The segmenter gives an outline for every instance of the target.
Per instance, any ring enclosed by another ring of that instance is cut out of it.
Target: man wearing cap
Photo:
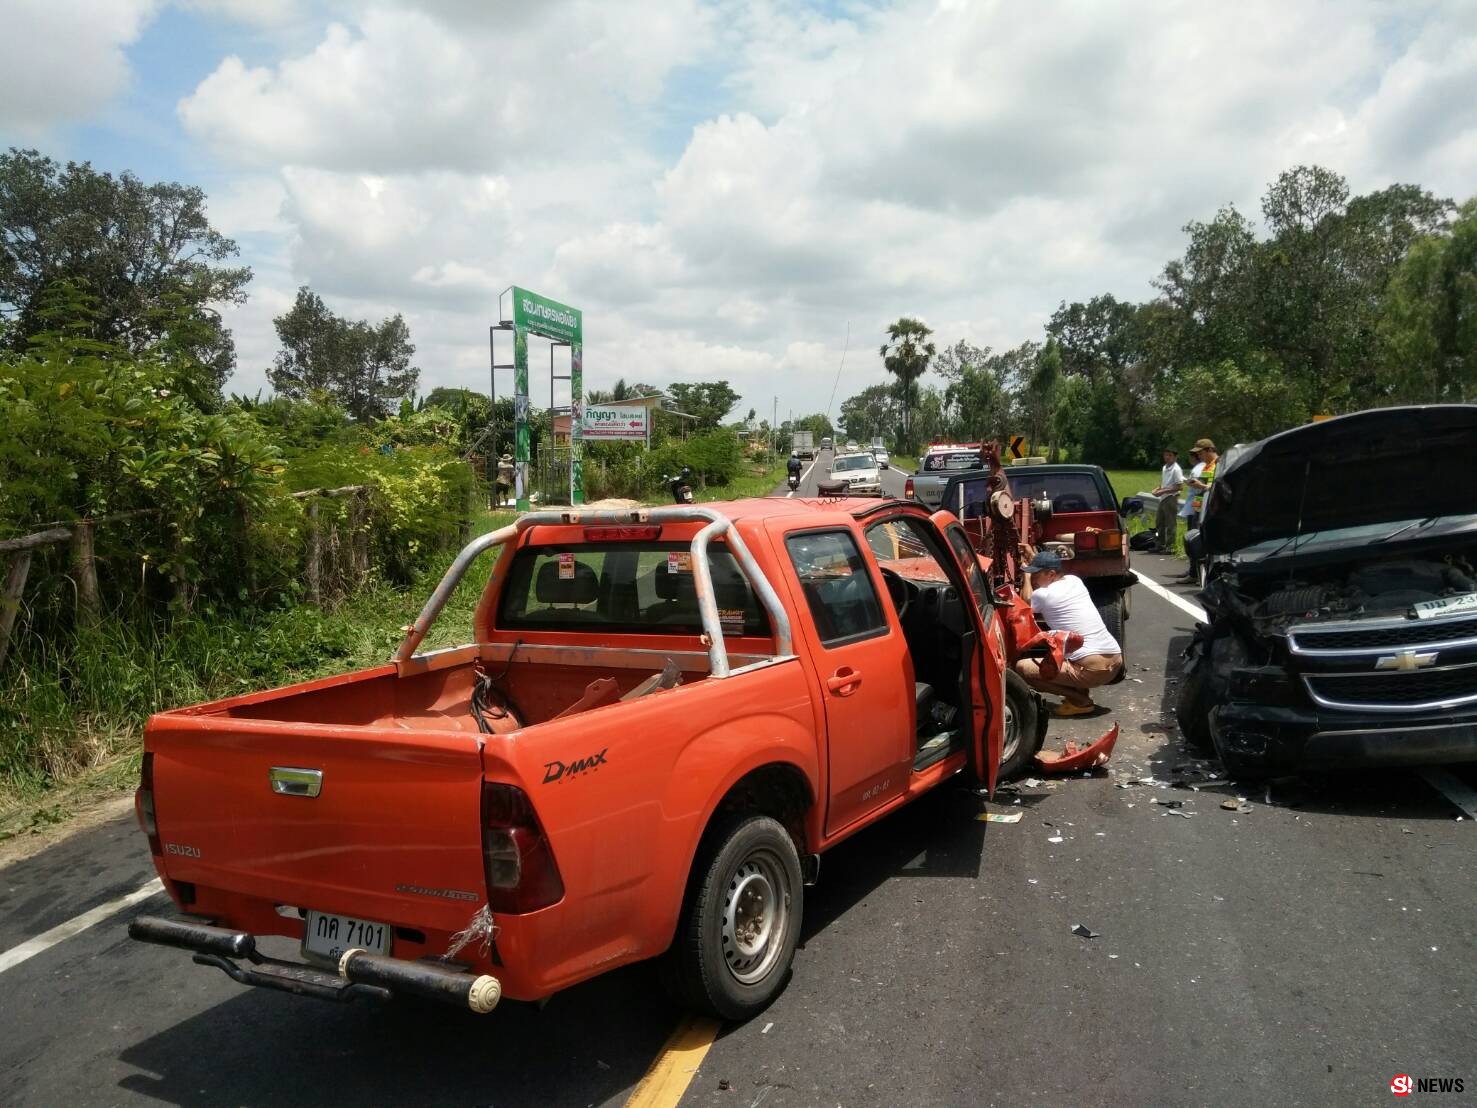
[[[1156,519],[1157,540],[1160,552],[1173,554],[1176,540],[1180,490],[1184,482],[1183,472],[1178,463],[1176,449],[1167,446],[1163,452],[1163,463],[1160,486],[1153,490],[1154,495],[1160,497]]]
[[[1088,690],[1111,682],[1122,669],[1123,662],[1121,646],[1107,630],[1081,577],[1063,574],[1061,556],[1053,551],[1035,551],[1028,546],[1025,552],[1030,555],[1021,596],[1029,602],[1035,615],[1051,630],[1067,630],[1083,635],[1083,645],[1064,660],[1056,677],[1043,679],[1037,661],[1024,657],[1015,664],[1016,671],[1036,690],[1060,696],[1062,701],[1053,714],[1061,718],[1092,714],[1096,709]]]
[[[1204,506],[1206,495],[1214,482],[1218,459],[1218,455],[1214,442],[1206,437],[1196,441],[1194,449],[1201,463],[1196,474],[1186,482],[1192,491],[1190,498],[1191,509],[1189,518],[1193,521],[1198,521]],[[1192,558],[1188,571],[1178,579],[1182,582],[1199,584],[1199,567]]]

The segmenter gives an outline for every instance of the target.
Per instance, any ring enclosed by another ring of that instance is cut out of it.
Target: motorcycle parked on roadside
[[[664,474],[663,479],[667,484],[672,494],[674,503],[679,504],[689,504],[694,502],[694,498],[691,483],[691,472],[690,467],[684,465],[678,475],[673,477]]]

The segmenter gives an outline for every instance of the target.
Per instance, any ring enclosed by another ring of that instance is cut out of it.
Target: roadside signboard
[[[1026,456],[1026,440],[1024,435],[1011,435],[1008,441],[1008,451],[1011,458],[1019,460]]]
[[[582,438],[592,441],[644,441],[647,434],[647,408],[638,406],[614,405],[584,405],[582,428]]]
[[[582,311],[518,286],[511,286],[499,296],[499,318],[502,325],[511,327],[514,333],[515,476],[515,494],[518,511],[529,510],[528,466],[531,456],[531,430],[529,418],[528,335],[533,334],[570,347],[571,427],[570,450],[570,504],[579,506],[584,500],[582,461],[583,418],[582,357]]]

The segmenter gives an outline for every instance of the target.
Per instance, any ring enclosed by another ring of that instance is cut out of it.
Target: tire
[[[1005,676],[1005,737],[1002,746],[1001,762],[997,776],[1000,781],[1010,780],[1023,774],[1041,748],[1044,737],[1046,717],[1041,698],[1019,674],[1010,669]]]
[[[1209,753],[1213,748],[1208,716],[1212,706],[1209,682],[1210,661],[1205,643],[1201,640],[1193,648],[1196,653],[1194,670],[1183,678],[1176,703],[1176,718],[1181,735],[1188,746],[1198,751]]]
[[[1096,602],[1097,610],[1108,632],[1119,643],[1126,661],[1125,615],[1126,616],[1124,600],[1121,594],[1115,594],[1110,598]]]
[[[662,968],[663,983],[677,1004],[728,1021],[744,1021],[764,1010],[785,986],[798,942],[803,905],[803,881],[798,853],[789,832],[773,818],[752,813],[732,813],[710,828],[694,869],[675,941],[665,956]],[[760,918],[745,917],[744,904],[760,909]],[[744,941],[746,929],[754,943],[747,948]]]

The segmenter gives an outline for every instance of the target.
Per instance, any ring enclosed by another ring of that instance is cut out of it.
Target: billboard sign
[[[582,438],[592,441],[642,441],[646,439],[648,413],[646,408],[641,406],[609,405],[584,405],[581,427]]]

